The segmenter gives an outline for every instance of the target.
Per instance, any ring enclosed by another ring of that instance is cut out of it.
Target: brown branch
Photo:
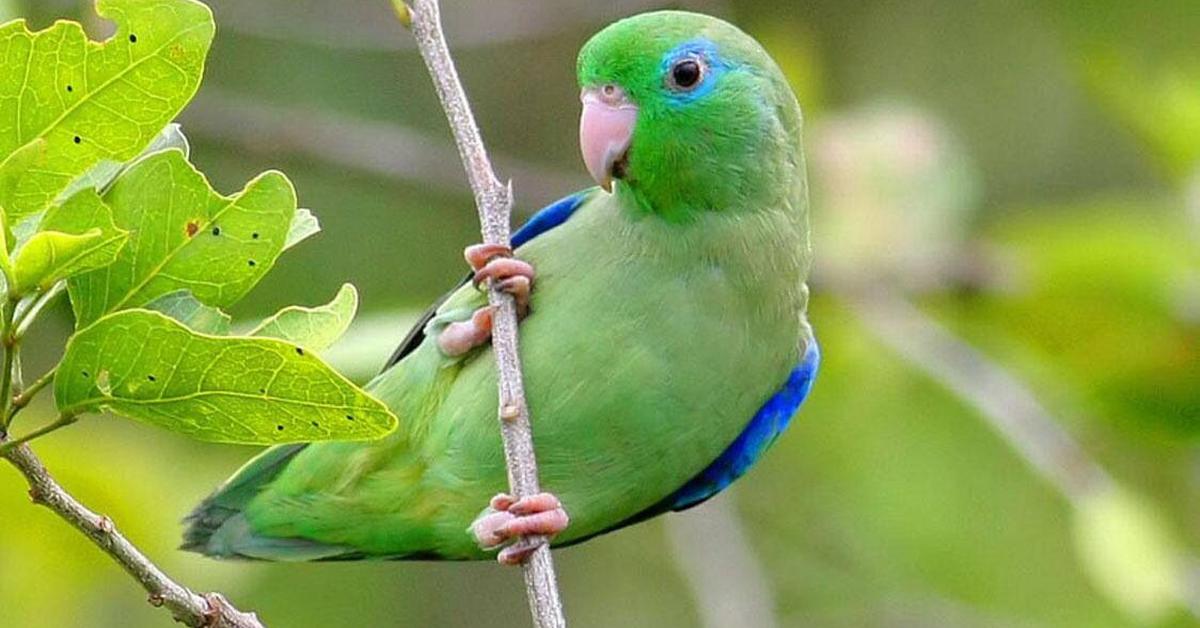
[[[111,520],[90,510],[63,489],[53,478],[39,459],[27,445],[22,444],[2,455],[23,474],[30,487],[29,494],[34,503],[45,506],[89,538],[94,544],[120,564],[149,593],[149,603],[167,608],[178,622],[195,627],[228,628],[264,628],[254,614],[238,611],[218,593],[199,594],[173,581],[117,530]]]
[[[451,126],[475,199],[480,218],[484,243],[509,245],[509,225],[513,202],[511,183],[503,185],[495,174],[450,54],[441,26],[437,0],[415,0],[411,9],[400,0],[392,0],[401,20],[410,26]],[[530,421],[525,397],[517,340],[517,315],[513,299],[493,286],[489,290],[489,303],[495,308],[492,344],[498,367],[499,417],[511,491],[519,498],[540,492]],[[539,628],[566,627],[549,546],[544,538],[530,537],[517,541],[539,545],[524,564],[525,583],[534,624]]]

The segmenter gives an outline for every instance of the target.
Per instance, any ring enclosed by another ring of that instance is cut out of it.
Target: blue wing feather
[[[594,190],[595,188],[579,192],[558,201],[542,209],[513,234],[511,238],[511,246],[515,249],[544,233],[566,222]],[[388,370],[417,348],[425,340],[424,329],[436,313],[436,311],[448,296],[472,278],[473,273],[467,273],[466,277],[452,289],[433,303],[412,327],[385,364],[383,370]]]
[[[814,338],[810,343],[800,364],[792,371],[783,387],[762,406],[743,431],[721,455],[698,475],[673,494],[668,500],[672,510],[682,510],[696,505],[710,498],[726,488],[747,471],[774,442],[787,427],[811,390],[820,362],[820,349]]]
[[[536,237],[564,223],[583,203],[593,190],[589,189],[564,198],[546,207],[538,212],[511,236],[511,244],[514,249],[519,247]]]

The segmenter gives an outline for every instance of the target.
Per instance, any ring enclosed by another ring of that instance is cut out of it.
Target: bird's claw
[[[492,498],[488,510],[472,524],[471,530],[481,548],[489,550],[503,547],[497,557],[499,563],[509,565],[520,564],[543,543],[565,530],[569,523],[569,518],[560,501],[552,493],[541,493],[518,499],[506,494],[499,494]]]
[[[474,271],[472,280],[476,288],[491,280],[501,291],[512,294],[519,318],[524,318],[528,313],[535,272],[533,266],[527,262],[511,257],[512,251],[509,246],[493,244],[477,244],[465,248],[464,256]],[[477,309],[469,320],[450,324],[439,335],[438,342],[443,353],[452,357],[461,355],[488,342],[492,333],[494,309],[489,306]]]

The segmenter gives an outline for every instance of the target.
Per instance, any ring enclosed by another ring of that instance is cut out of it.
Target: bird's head
[[[797,101],[777,65],[755,40],[727,22],[698,13],[663,11],[633,16],[603,29],[583,47],[577,63],[583,109],[580,128],[581,150],[589,172],[603,188],[613,193],[633,195],[638,207],[673,220],[686,220],[704,211],[739,211],[799,202],[805,194],[803,156],[800,144],[801,115]]]

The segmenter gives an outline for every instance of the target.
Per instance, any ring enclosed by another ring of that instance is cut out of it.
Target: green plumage
[[[580,54],[580,79],[584,86],[609,81],[622,84],[641,108],[625,174],[612,195],[595,189],[566,223],[541,235],[516,251],[538,270],[530,314],[521,325],[521,348],[542,486],[560,497],[572,523],[556,540],[559,545],[600,533],[642,512],[685,484],[724,451],[800,360],[810,333],[804,318],[809,251],[799,107],[775,65],[752,39],[720,20],[687,13],[660,12],[623,20],[597,35]],[[433,340],[444,324],[468,318],[485,296],[468,285],[455,292],[438,310],[421,345],[368,387],[401,418],[397,432],[380,441],[273,448],[245,467],[194,513],[186,545],[209,554],[269,559],[391,557],[468,559],[486,557],[466,529],[494,494],[508,489],[498,425],[494,355],[485,347],[458,358],[445,357]],[[661,58],[677,45],[700,38],[713,42],[729,66],[709,93],[693,102],[673,102],[663,91]]]

